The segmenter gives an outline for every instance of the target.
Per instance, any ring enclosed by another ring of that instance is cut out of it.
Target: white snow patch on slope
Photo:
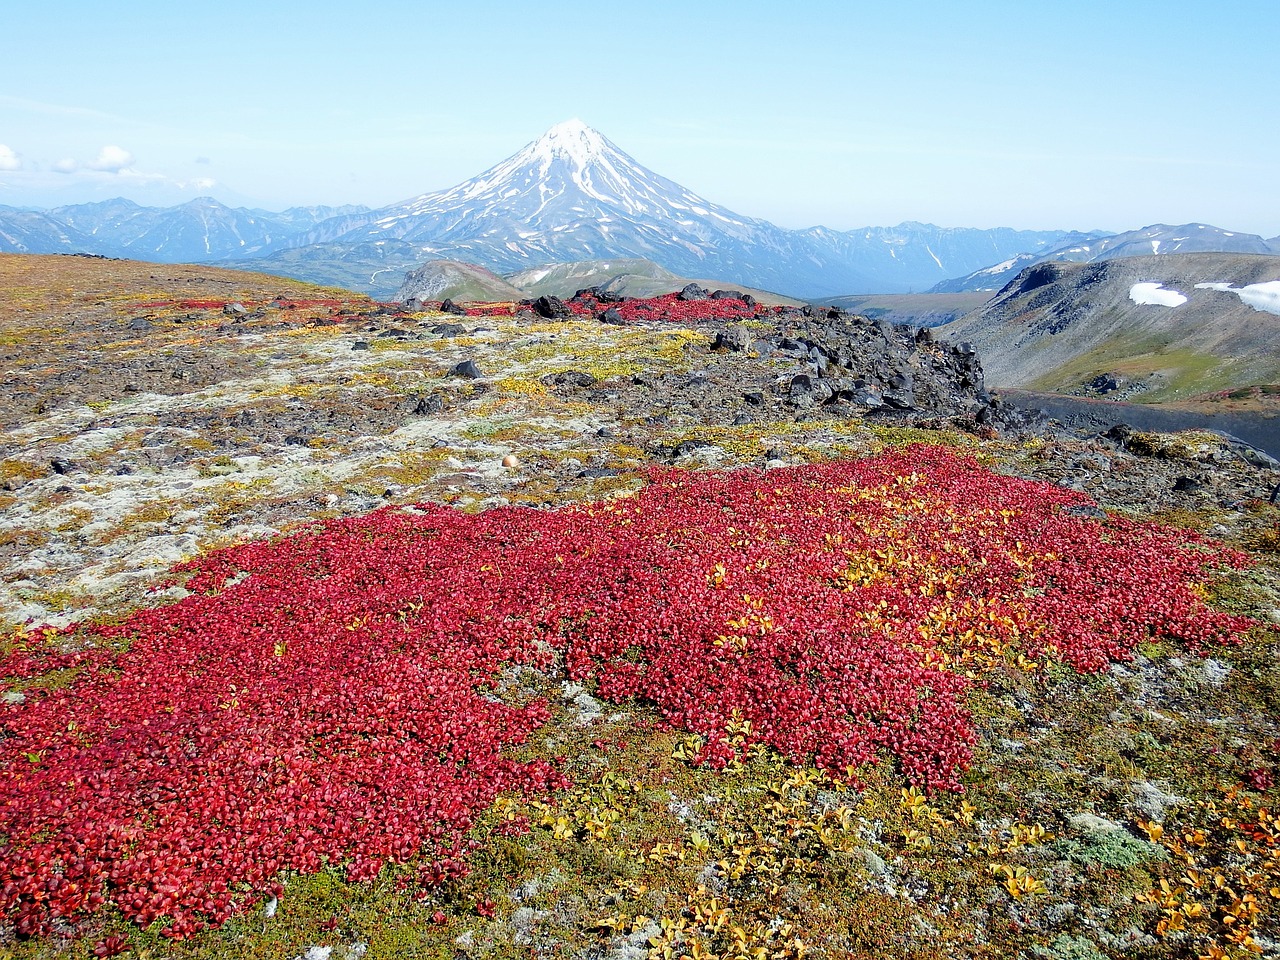
[[[1196,284],[1196,289],[1209,289],[1221,292],[1231,292],[1237,294],[1244,303],[1259,311],[1280,315],[1280,280],[1247,285],[1240,288],[1233,287],[1228,283],[1204,283]]]
[[[1141,305],[1156,305],[1168,307],[1175,307],[1187,302],[1187,297],[1177,291],[1164,289],[1160,283],[1154,282],[1144,282],[1135,284],[1130,288],[1129,295],[1130,300]]]

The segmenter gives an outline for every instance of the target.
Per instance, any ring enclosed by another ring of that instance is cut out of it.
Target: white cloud
[[[52,168],[56,173],[68,174],[76,172],[79,168],[79,164],[74,159],[64,158],[53,163]]]
[[[14,150],[4,144],[0,144],[0,171],[13,171],[21,169],[23,163]]]
[[[133,155],[127,151],[115,145],[107,145],[102,148],[97,158],[88,164],[89,168],[98,171],[113,173],[117,173],[132,166],[134,159]]]

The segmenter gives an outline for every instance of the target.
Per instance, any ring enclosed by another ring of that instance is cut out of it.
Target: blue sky
[[[274,209],[301,203],[389,203],[456,184],[505,158],[560,120],[581,117],[644,165],[731,209],[793,228],[821,223],[839,229],[921,220],[948,226],[1129,229],[1152,223],[1198,221],[1270,237],[1280,234],[1280,125],[1276,118],[1280,3],[1243,0],[1212,4],[1184,2],[802,2],[587,2],[347,3],[226,0],[198,8],[169,1],[22,3],[12,0],[0,41],[0,204],[44,205],[121,195],[146,203],[170,203],[201,194]]]

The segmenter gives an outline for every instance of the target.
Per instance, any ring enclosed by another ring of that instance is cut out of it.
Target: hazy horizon
[[[72,0],[61,5],[15,9],[0,48],[8,69],[0,104],[0,204],[45,207],[122,196],[147,205],[169,205],[207,194],[231,205],[277,210],[296,205],[388,204],[450,187],[505,159],[557,122],[580,117],[645,166],[732,210],[794,229],[821,224],[843,230],[915,220],[948,226],[1125,231],[1154,223],[1202,222],[1266,237],[1280,235],[1280,130],[1267,122],[1272,84],[1262,75],[1280,17],[1274,4],[1245,2],[1212,9],[1181,3],[983,4],[979,9],[924,1],[880,10],[813,2],[785,12],[768,3],[708,3],[686,10],[668,2],[597,6],[561,0],[536,7],[480,0],[459,11],[391,1],[370,10],[291,2],[264,5],[233,0],[200,17],[151,1],[112,9]]]

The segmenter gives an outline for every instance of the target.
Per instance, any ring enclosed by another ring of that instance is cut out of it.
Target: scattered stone
[[[603,714],[603,703],[589,694],[583,686],[570,681],[563,681],[562,686],[562,698],[573,706],[579,715],[576,721],[578,726],[587,726],[599,719]]]
[[[708,300],[710,295],[706,289],[695,283],[689,283],[677,295],[678,299],[687,302]]]
[[[867,847],[858,847],[858,853],[869,872],[873,875],[880,878],[886,878],[890,876],[891,870],[884,859]]]
[[[465,308],[457,304],[451,299],[446,298],[441,304],[440,311],[447,314],[461,316],[465,316],[467,312]]]
[[[1168,807],[1184,802],[1182,798],[1165,792],[1151,782],[1145,781],[1139,781],[1132,787],[1131,800],[1132,804],[1142,816],[1151,821],[1163,821],[1165,817],[1165,812]]]
[[[722,351],[741,352],[747,350],[751,345],[753,338],[749,329],[741,325],[734,325],[718,332],[711,350]]]
[[[1220,686],[1233,670],[1231,666],[1213,658],[1207,658],[1201,666],[1202,676],[1205,682],[1212,686]]]
[[[50,467],[55,474],[62,475],[66,475],[75,469],[75,464],[70,460],[63,458],[55,458],[50,463]]]
[[[434,394],[424,397],[418,397],[413,413],[420,416],[442,412],[444,408],[444,402],[442,397],[438,394]]]
[[[530,305],[536,314],[546,319],[562,319],[569,318],[572,314],[568,306],[559,297],[544,295],[532,301]]]
[[[450,375],[456,376],[468,379],[478,379],[484,376],[473,359],[467,359],[457,364],[449,370]]]
[[[1083,833],[1109,833],[1125,829],[1122,825],[1111,820],[1086,812],[1080,812],[1070,816],[1068,820],[1072,827]]]
[[[868,387],[864,386],[855,390],[851,397],[852,401],[872,411],[881,409],[884,405],[884,398],[882,393],[874,387]]]
[[[364,340],[357,340],[352,345],[351,349],[354,351],[367,351],[371,348],[369,342]]]
[[[611,307],[600,314],[598,318],[600,322],[611,325],[623,326],[626,322],[617,309]]]
[[[1114,392],[1120,389],[1124,381],[1115,375],[1115,374],[1099,374],[1086,384],[1086,389],[1095,393],[1102,395]]]
[[[744,295],[739,291],[735,291],[719,289],[710,294],[710,299],[717,300],[734,300],[743,301]]]
[[[1193,492],[1201,489],[1203,485],[1200,481],[1194,478],[1185,476],[1179,476],[1175,481],[1172,488],[1174,492]]]
[[[788,395],[792,402],[798,405],[811,405],[820,403],[832,396],[833,391],[830,385],[826,380],[806,374],[801,374],[792,378],[788,390]]]
[[[595,386],[598,382],[597,378],[587,372],[576,370],[570,370],[548,375],[541,379],[543,385],[579,388],[589,388]]]
[[[243,304],[238,302],[233,302],[225,304],[222,311],[224,315],[231,316],[240,319],[245,318],[249,312]]]
[[[695,440],[683,441],[671,450],[671,459],[675,460],[689,455],[702,448],[710,446],[706,441]]]
[[[622,475],[622,471],[614,468],[603,467],[605,468],[589,468],[581,470],[576,476],[580,479],[600,479],[614,477]]]

